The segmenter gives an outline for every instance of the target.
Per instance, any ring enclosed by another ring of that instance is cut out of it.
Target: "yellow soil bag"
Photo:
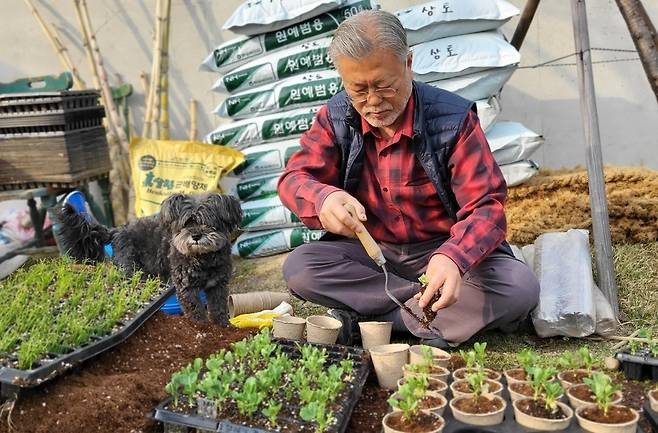
[[[244,155],[237,150],[223,146],[187,141],[158,140],[136,137],[131,141],[130,151],[131,171],[135,192],[135,211],[138,218],[159,212],[161,202],[173,193],[195,193],[219,191],[218,183],[221,178],[244,161]]]

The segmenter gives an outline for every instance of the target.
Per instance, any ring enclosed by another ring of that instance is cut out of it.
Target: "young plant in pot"
[[[514,382],[527,381],[527,370],[532,367],[536,366],[540,358],[529,348],[525,348],[518,353],[516,357],[520,367],[513,368],[503,371],[508,384],[510,384]]]
[[[475,373],[470,373],[467,377],[473,391],[473,395],[454,398],[449,403],[454,418],[459,421],[468,424],[482,426],[490,426],[499,424],[503,421],[506,402],[500,396],[487,393],[485,376],[483,371],[479,371]]]
[[[584,378],[591,376],[595,361],[587,346],[581,346],[576,352],[566,352],[559,357],[558,362],[563,369],[558,375],[558,379],[562,384],[563,388],[566,389],[575,384],[584,383]]]
[[[479,368],[476,372],[467,374],[466,379],[455,380],[450,386],[451,391],[454,398],[461,397],[469,397],[474,395],[476,389],[480,389],[483,394],[489,394],[498,395],[502,392],[503,386],[501,383],[487,378],[484,371]]]
[[[384,429],[384,433],[405,433],[409,432],[420,433],[439,433],[444,429],[445,422],[441,416],[430,410],[423,410],[423,401],[428,399],[426,375],[406,377],[406,383],[401,386],[396,394],[387,400],[393,410],[383,418],[382,423]],[[446,401],[444,397],[438,394],[431,397],[442,399],[444,407]],[[428,406],[433,406],[431,402]]]
[[[530,397],[537,399],[543,394],[545,384],[550,382],[555,378],[556,371],[553,367],[531,367],[526,371],[528,380],[523,382],[519,381],[509,384],[508,388],[511,400],[514,401],[525,398]]]
[[[545,382],[538,386],[532,398],[526,398],[517,400],[513,402],[513,406],[516,420],[519,425],[531,429],[545,431],[565,430],[569,425],[573,417],[573,410],[565,404],[558,401],[562,394],[562,385],[558,382]]]
[[[603,383],[607,381],[611,382],[610,378],[602,372],[594,372],[591,378],[584,378],[585,383],[573,385],[567,389],[567,396],[571,406],[575,409],[596,403],[596,397],[594,393],[592,384],[595,380]],[[613,386],[617,389],[612,393],[610,404],[615,405],[621,403],[623,397],[620,386]]]
[[[651,408],[654,412],[658,412],[658,387],[655,387],[649,391],[647,395],[650,402],[650,406]]]
[[[430,346],[422,346],[422,357],[421,361],[415,364],[405,364],[403,367],[403,373],[405,377],[421,374],[425,374],[432,378],[441,380],[446,382],[450,372],[445,368],[434,364],[433,353]]]
[[[442,380],[429,377],[428,375],[420,374],[419,376],[423,375],[427,377],[427,383],[428,381],[427,390],[430,392],[436,393],[445,396],[448,388],[448,385]],[[397,381],[398,389],[406,382],[407,378],[403,377]],[[408,377],[414,377],[412,375]]]
[[[456,380],[465,379],[467,374],[481,370],[483,370],[487,377],[492,380],[498,381],[502,378],[501,374],[491,369],[485,368],[486,350],[487,342],[482,343],[476,342],[473,347],[473,349],[468,352],[460,351],[460,354],[466,363],[466,367],[455,370],[452,374],[453,379]]]
[[[639,419],[639,413],[628,407],[612,403],[620,387],[612,383],[611,379],[606,375],[598,372],[593,374],[591,378],[586,378],[586,383],[590,386],[595,398],[595,404],[582,406],[576,409],[576,417],[580,426],[585,430],[594,433],[635,433]]]

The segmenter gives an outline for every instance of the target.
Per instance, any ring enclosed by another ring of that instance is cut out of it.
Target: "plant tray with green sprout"
[[[232,344],[230,351],[222,350],[204,360],[196,359],[188,366],[174,373],[164,390],[171,396],[156,406],[155,419],[169,426],[179,426],[221,432],[260,433],[282,431],[317,433],[346,431],[352,410],[355,406],[369,372],[369,357],[363,349],[334,345],[300,343],[289,340],[272,339],[267,328],[257,335]]]
[[[638,329],[637,337],[644,340],[630,340],[628,349],[616,354],[616,357],[620,362],[625,375],[629,379],[641,381],[649,379],[658,383],[658,336],[653,336],[651,330],[647,328]]]
[[[158,310],[172,292],[173,288],[166,289],[158,279],[144,279],[138,271],[128,278],[122,270],[108,262],[95,265],[82,265],[73,263],[70,259],[63,257],[52,260],[43,260],[27,268],[21,268],[0,283],[0,381],[3,396],[10,397],[17,394],[23,388],[36,386],[64,372],[74,366],[114,346],[127,338]]]

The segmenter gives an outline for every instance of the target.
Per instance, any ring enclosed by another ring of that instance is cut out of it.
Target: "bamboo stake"
[[[165,10],[163,26],[163,37],[161,59],[161,77],[160,81],[161,85],[160,106],[159,127],[159,139],[169,140],[169,125],[168,98],[169,84],[168,76],[169,64],[169,44],[171,20],[171,0],[164,0],[166,5]]]
[[[84,81],[80,76],[79,72],[72,62],[67,49],[58,37],[45,22],[31,0],[24,0],[25,3],[31,11],[32,14],[47,37],[55,52],[62,66],[72,74],[75,88],[80,89],[86,88],[86,85]]]
[[[158,138],[157,127],[157,122],[159,118],[159,106],[160,84],[159,80],[161,76],[161,64],[162,22],[161,20],[162,16],[163,0],[157,0],[156,5],[156,16],[154,36],[153,60],[151,78],[149,89],[149,98],[146,115],[144,132],[144,136],[150,138]]]
[[[140,74],[140,81],[145,100],[145,104],[147,101],[149,90],[149,83],[148,74],[144,71],[143,70]]]
[[[189,141],[196,141],[197,133],[197,101],[192,98],[189,103],[190,129],[189,127]]]

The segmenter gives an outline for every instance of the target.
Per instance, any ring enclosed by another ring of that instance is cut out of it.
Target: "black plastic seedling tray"
[[[329,363],[338,362],[349,354],[354,361],[355,375],[350,383],[351,387],[349,394],[341,403],[341,409],[335,413],[337,420],[333,427],[327,430],[327,433],[344,433],[348,426],[351,414],[359,399],[364,385],[370,371],[368,354],[364,349],[339,345],[333,345],[310,343],[303,343],[327,350]],[[193,414],[186,414],[169,410],[168,406],[173,398],[168,398],[160,403],[155,410],[154,418],[169,427],[176,426],[194,428],[198,430],[225,433],[274,433],[274,431],[261,428],[239,425],[225,419],[213,419]],[[296,340],[274,339],[292,359],[302,356],[296,346]]]
[[[127,321],[119,323],[119,328],[110,334],[95,339],[84,345],[74,349],[67,353],[43,361],[33,369],[23,370],[10,367],[0,367],[0,396],[7,398],[14,398],[19,394],[22,388],[31,388],[39,385],[63,373],[78,364],[102,353],[122,342],[135,332],[141,325],[161,307],[169,296],[175,291],[173,286],[166,289],[152,302],[136,313],[134,317]]]
[[[646,380],[651,380],[658,383],[658,358],[652,356],[648,353],[643,355],[641,354],[633,354],[628,351],[616,353],[616,358],[620,361],[626,378],[639,381]]]

